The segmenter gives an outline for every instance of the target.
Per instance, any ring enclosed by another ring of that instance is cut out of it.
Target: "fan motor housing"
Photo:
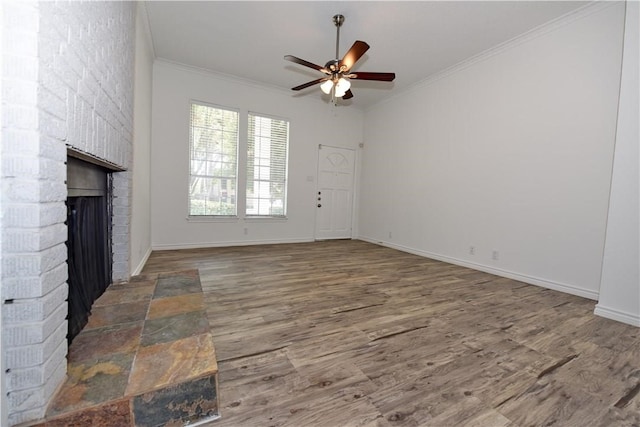
[[[337,59],[336,59],[328,61],[325,65],[325,68],[333,73],[333,72],[337,72],[339,69],[339,60]]]

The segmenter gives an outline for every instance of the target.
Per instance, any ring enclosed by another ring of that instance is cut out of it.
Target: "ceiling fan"
[[[336,46],[336,58],[327,62],[324,67],[315,64],[291,55],[284,56],[284,59],[319,71],[327,76],[303,84],[292,88],[295,92],[309,87],[321,83],[321,90],[326,94],[332,94],[332,99],[336,98],[349,99],[354,96],[350,88],[351,84],[349,79],[371,80],[378,81],[393,81],[396,73],[365,72],[350,72],[354,65],[370,47],[366,42],[357,40],[341,60],[337,59],[339,54],[339,47],[340,29],[345,19],[343,15],[338,14],[333,17],[333,21],[337,29]]]

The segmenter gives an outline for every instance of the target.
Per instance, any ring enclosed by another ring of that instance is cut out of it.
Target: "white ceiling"
[[[308,1],[288,2],[204,1],[196,2],[174,1],[155,1],[146,3],[156,57],[258,82],[264,85],[286,89],[323,76],[320,72],[283,60],[284,55],[290,54],[322,66],[335,56],[336,30],[331,17],[339,12],[346,17],[340,36],[340,56],[344,55],[355,40],[363,40],[372,47],[353,67],[353,71],[396,72],[396,79],[393,83],[360,81],[353,81],[354,98],[343,102],[362,108],[372,105],[468,58],[583,6],[589,2],[575,1],[374,1]],[[317,85],[299,92],[290,91],[291,96],[323,97]]]

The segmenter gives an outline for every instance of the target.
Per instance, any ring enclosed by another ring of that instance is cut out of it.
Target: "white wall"
[[[158,249],[237,245],[242,244],[311,241],[314,237],[316,176],[318,145],[323,144],[356,149],[362,138],[362,112],[350,107],[334,107],[320,101],[319,91],[296,97],[291,93],[156,60],[153,71],[153,108],[151,172],[152,186],[152,248]],[[249,111],[290,119],[289,174],[287,220],[256,219],[251,220],[237,219],[204,222],[187,220],[188,156],[189,142],[188,138],[189,102],[193,99],[240,110],[241,124]]]
[[[365,142],[360,200],[359,230],[361,238],[420,254],[596,299],[598,295],[614,141],[622,40],[623,4],[599,4],[572,18],[538,30],[425,83],[365,112]],[[493,251],[498,251],[498,260],[493,260]]]
[[[151,252],[151,214],[150,179],[151,167],[150,163],[151,149],[151,111],[152,89],[152,74],[154,54],[145,3],[140,1],[137,5],[136,24],[136,38],[134,96],[133,162],[132,169],[132,198],[131,231],[130,237],[131,253],[130,271],[132,275],[138,274],[142,269]]]
[[[595,313],[602,316],[640,326],[640,273],[639,269],[640,257],[640,230],[639,226],[640,216],[640,174],[639,170],[640,156],[639,146],[640,88],[639,56],[640,46],[640,3],[633,1],[627,3],[621,88],[612,182],[599,303],[596,307]]]

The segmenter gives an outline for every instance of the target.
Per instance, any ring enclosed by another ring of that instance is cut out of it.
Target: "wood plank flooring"
[[[640,426],[640,329],[592,315],[596,302],[359,241],[330,241],[310,243],[153,252],[142,273],[199,268],[219,366],[219,404],[222,417],[211,426],[570,426]]]

